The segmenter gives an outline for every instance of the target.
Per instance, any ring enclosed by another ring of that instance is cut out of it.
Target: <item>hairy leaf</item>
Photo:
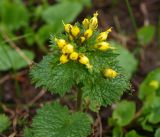
[[[0,133],[1,133],[7,129],[10,125],[10,122],[8,117],[3,114],[0,114]]]
[[[50,105],[46,105],[38,111],[38,113],[33,120],[32,129],[32,133],[33,133],[35,137],[87,137],[91,132],[91,120],[88,115],[81,112],[70,113],[67,107],[63,107],[61,106],[57,103],[53,103]]]

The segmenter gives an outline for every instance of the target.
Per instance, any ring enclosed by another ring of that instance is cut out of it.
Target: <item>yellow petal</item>
[[[70,59],[73,60],[77,60],[78,58],[78,53],[76,52],[72,52],[70,55]]]
[[[62,63],[63,64],[68,62],[69,60],[67,56],[68,55],[62,54],[62,56],[60,58],[60,63]]]

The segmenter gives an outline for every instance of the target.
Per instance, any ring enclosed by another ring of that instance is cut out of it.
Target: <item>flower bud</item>
[[[98,18],[97,20],[98,13],[97,12],[93,14],[95,15],[91,18],[89,26],[90,29],[95,30],[97,28],[98,24]]]
[[[85,64],[85,65],[89,63],[89,61],[88,57],[84,56],[86,55],[81,55],[79,61],[81,64]]]
[[[65,40],[63,39],[59,39],[55,38],[55,41],[60,49],[61,49],[67,44]]]
[[[88,39],[92,36],[93,32],[91,29],[87,29],[84,33],[84,37],[87,39]]]
[[[83,25],[85,29],[88,29],[89,27],[89,23],[90,23],[88,19],[85,18],[82,22]]]
[[[80,41],[82,44],[85,40],[85,37],[81,36],[83,37],[80,37]]]
[[[111,32],[111,28],[105,31],[106,32],[101,32],[98,36],[96,40],[99,42],[104,41],[107,39],[109,32]]]
[[[78,58],[78,53],[76,52],[72,52],[70,55],[70,59],[73,60],[77,60]]]
[[[108,50],[110,47],[109,43],[105,42],[99,42],[101,43],[96,44],[96,46],[99,50],[104,51]]]
[[[67,55],[63,54],[62,55],[60,58],[60,63],[64,64],[68,62],[69,60]]]
[[[111,69],[105,69],[104,72],[104,76],[110,78],[114,78],[119,74],[117,72]]]
[[[64,26],[65,32],[70,33],[71,29],[73,26],[70,24],[64,24]]]
[[[73,45],[69,44],[68,44],[64,46],[62,50],[62,53],[65,53],[63,54],[67,53],[71,53],[75,50],[74,49]]]
[[[156,91],[160,86],[160,83],[156,80],[152,80],[149,84],[149,86],[153,87]]]
[[[72,35],[69,34],[69,38],[72,42],[73,40],[74,39]]]
[[[79,35],[80,31],[80,30],[77,26],[73,26],[71,29],[71,34],[75,37],[77,37]]]

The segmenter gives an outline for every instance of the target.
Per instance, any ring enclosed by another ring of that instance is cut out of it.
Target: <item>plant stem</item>
[[[126,1],[126,3],[128,10],[131,20],[134,30],[136,34],[137,37],[137,27],[135,19],[133,13],[131,6],[128,0],[124,0]]]
[[[81,111],[82,109],[82,99],[83,91],[79,88],[78,92],[77,93],[77,111]]]

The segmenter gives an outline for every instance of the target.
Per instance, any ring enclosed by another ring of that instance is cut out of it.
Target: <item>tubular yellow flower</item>
[[[99,42],[104,41],[107,39],[109,32],[111,32],[111,28],[110,28],[104,32],[101,32],[98,36],[96,40]]]
[[[77,37],[79,35],[80,31],[81,30],[77,27],[79,26],[73,26],[71,29],[71,34],[75,37]]]
[[[104,72],[104,76],[110,78],[114,78],[119,74],[117,72],[112,69],[105,69]]]
[[[63,39],[59,39],[55,38],[55,42],[56,42],[58,47],[61,49],[67,44],[65,40]]]
[[[109,43],[107,42],[101,42],[96,45],[96,46],[99,50],[104,51],[108,50],[110,47]]]
[[[89,23],[90,23],[88,19],[85,18],[82,22],[83,25],[85,29],[88,29],[89,27]]]
[[[76,52],[72,52],[70,55],[70,59],[73,60],[77,60],[78,58],[78,53]]]
[[[64,64],[68,62],[69,60],[67,55],[63,54],[62,55],[60,58],[60,63]]]
[[[156,80],[153,80],[148,84],[156,90],[160,87],[160,83]]]
[[[64,24],[64,26],[65,32],[70,33],[71,29],[73,26],[70,24]]]
[[[73,45],[69,44],[65,45],[62,49],[62,53],[65,53],[63,54],[67,53],[71,53],[75,50],[74,49]]]
[[[89,63],[89,61],[88,57],[84,56],[86,55],[81,55],[79,61],[80,63],[85,65]]]
[[[91,18],[89,26],[90,29],[95,30],[96,29],[98,25],[98,21],[97,16],[98,16],[98,12],[94,13],[94,16]]]
[[[80,41],[82,44],[85,40],[85,37],[81,36],[83,37],[80,37]]]
[[[84,37],[87,39],[88,39],[92,36],[93,32],[91,29],[87,29],[84,33]]]

